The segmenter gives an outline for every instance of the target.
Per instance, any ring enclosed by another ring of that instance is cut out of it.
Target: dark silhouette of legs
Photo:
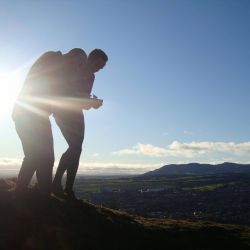
[[[16,188],[19,191],[25,191],[25,190],[28,186],[31,179],[36,169],[35,168],[34,162],[35,162],[31,157],[27,156],[27,157],[25,156],[23,160],[22,165],[19,172],[17,181]]]
[[[50,121],[49,122],[49,118],[42,118],[32,117],[32,119],[24,119],[15,121],[16,129],[18,135],[22,143],[23,151],[25,156],[20,170],[18,176],[16,190],[21,192],[26,190],[28,186],[33,175],[35,171],[36,174],[40,191],[44,194],[50,194],[52,179],[52,173],[54,161],[54,157],[53,140]]]
[[[69,148],[70,153],[68,154],[71,155],[72,159],[71,167],[67,168],[67,177],[65,191],[67,192],[71,192],[69,191],[73,190],[74,181],[76,176],[79,164],[80,157],[82,150],[82,142],[80,139],[78,142],[73,145],[72,144]]]
[[[80,156],[82,151],[82,145],[84,138],[84,132],[85,128],[84,121],[84,117],[81,110],[78,112],[66,113],[62,114],[58,114],[54,115],[56,122],[60,129],[69,146],[65,153],[61,157],[55,176],[53,183],[53,186],[60,189],[61,185],[61,181],[64,174],[67,169],[67,176],[65,190],[67,192],[71,192],[73,189],[74,182],[78,169]]]

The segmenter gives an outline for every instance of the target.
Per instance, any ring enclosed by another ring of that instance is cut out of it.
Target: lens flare
[[[18,86],[19,80],[19,72],[0,72],[0,119],[1,119],[7,115],[10,115],[11,112],[17,95],[19,90],[19,84]]]

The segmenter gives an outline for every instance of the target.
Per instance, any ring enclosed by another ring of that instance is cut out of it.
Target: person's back
[[[15,104],[12,116],[14,121],[20,117],[20,116],[35,115],[49,116],[51,113],[51,99],[55,93],[58,84],[60,72],[62,66],[61,64],[62,56],[61,52],[57,52],[49,51],[40,56],[37,60],[32,66],[24,82],[23,88],[21,90],[18,96],[16,104]]]

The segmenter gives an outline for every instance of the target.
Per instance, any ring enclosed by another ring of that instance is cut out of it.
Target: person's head
[[[108,62],[108,57],[105,53],[105,52],[100,49],[94,49],[94,50],[90,52],[87,59],[87,63],[90,70],[94,73],[98,71],[103,68],[106,64],[107,60]]]
[[[83,49],[77,48],[75,48],[69,51],[69,52],[65,54],[65,57],[68,63],[70,63],[72,66],[81,67],[85,65],[86,65],[87,61],[87,55]]]

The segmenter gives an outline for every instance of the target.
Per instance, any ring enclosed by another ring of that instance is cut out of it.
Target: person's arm
[[[91,108],[98,109],[101,105],[102,107],[103,101],[102,99],[94,98],[90,96],[80,96],[82,97],[75,98],[75,102],[76,102],[78,107],[82,109],[89,110]]]
[[[95,96],[91,97],[91,93],[93,86],[93,85],[95,78],[94,74],[89,74],[85,72],[83,72],[83,74],[82,79],[80,83],[78,95],[82,97],[82,105],[83,103],[82,109],[83,109],[87,110],[91,108],[98,109],[103,104],[103,100],[99,99]]]

